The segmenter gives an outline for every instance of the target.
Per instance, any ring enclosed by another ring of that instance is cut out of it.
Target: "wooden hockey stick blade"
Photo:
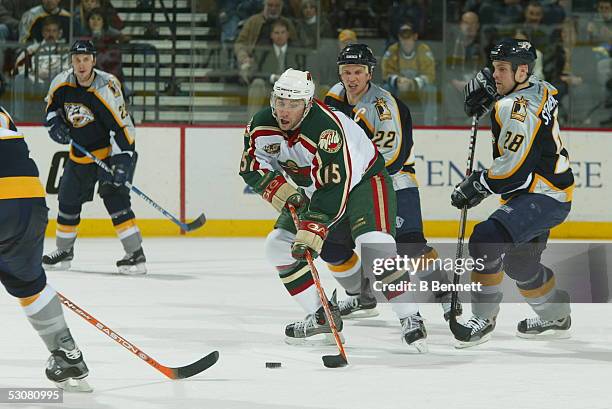
[[[322,357],[323,362],[325,367],[331,368],[335,368],[344,367],[348,365],[348,361],[340,354],[336,355],[326,355]]]
[[[187,232],[195,230],[201,227],[205,224],[207,220],[205,215],[203,212],[200,216],[191,222],[185,224],[183,230],[187,231]]]
[[[218,361],[219,357],[219,351],[214,351],[197,361],[191,364],[182,367],[174,368],[169,368],[172,373],[171,379],[183,379],[191,377],[200,373],[214,365]]]

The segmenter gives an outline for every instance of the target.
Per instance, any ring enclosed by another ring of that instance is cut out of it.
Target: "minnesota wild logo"
[[[330,153],[335,153],[339,151],[342,145],[342,141],[336,130],[329,129],[322,132],[320,136],[318,146],[324,151]]]

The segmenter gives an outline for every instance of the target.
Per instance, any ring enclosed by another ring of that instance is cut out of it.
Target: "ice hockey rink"
[[[31,408],[137,409],[174,408],[250,409],[293,408],[577,408],[600,409],[612,407],[609,390],[612,367],[612,322],[607,318],[612,310],[610,304],[572,305],[573,337],[567,340],[527,341],[514,337],[516,322],[533,314],[527,305],[504,304],[491,342],[470,349],[456,350],[438,304],[421,305],[428,331],[429,354],[411,355],[400,341],[399,324],[388,305],[379,306],[381,316],[361,321],[346,321],[344,332],[350,366],[331,370],[322,366],[321,355],[337,353],[335,347],[297,347],[284,344],[284,324],[303,317],[302,311],[286,293],[275,271],[263,259],[263,239],[208,239],[184,238],[145,239],[149,273],[142,278],[116,275],[114,263],[123,253],[118,239],[78,239],[72,271],[48,272],[49,282],[72,301],[165,366],[184,366],[217,349],[221,355],[216,365],[192,378],[172,382],[69,310],[64,310],[73,334],[83,352],[91,373],[88,379],[95,391],[90,394],[64,394],[64,404],[4,405],[0,407]],[[13,298],[6,294],[0,298],[0,319],[2,323],[0,388],[52,387],[43,374],[48,353]],[[333,279],[323,272],[321,277],[328,292],[336,285]],[[283,363],[281,369],[265,369],[268,361]],[[46,250],[53,248],[53,240],[46,240]]]

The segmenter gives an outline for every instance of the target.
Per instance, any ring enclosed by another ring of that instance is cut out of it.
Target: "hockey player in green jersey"
[[[451,204],[458,208],[477,206],[486,196],[500,193],[503,204],[484,221],[475,226],[469,242],[470,256],[486,260],[484,271],[472,272],[472,281],[483,283],[483,291],[472,293],[472,316],[465,325],[471,330],[468,340],[462,340],[458,347],[467,347],[488,341],[495,326],[502,295],[499,287],[504,274],[514,280],[521,294],[538,316],[518,322],[517,336],[524,338],[567,337],[571,323],[568,293],[556,288],[553,271],[539,262],[551,229],[564,221],[570,212],[574,181],[568,153],[561,140],[558,119],[557,90],[548,83],[531,76],[536,58],[535,48],[527,41],[506,38],[495,45],[490,53],[494,71],[492,76],[486,67],[466,87],[466,114],[481,116],[492,106],[491,117],[493,140],[493,163],[488,169],[474,172],[457,185],[451,196]]]
[[[348,220],[355,244],[383,244],[388,258],[396,254],[394,237],[396,209],[395,193],[383,159],[372,142],[353,120],[340,112],[333,111],[323,103],[313,99],[315,87],[309,72],[288,69],[274,85],[269,108],[257,112],[246,127],[240,173],[244,181],[280,212],[275,228],[266,238],[266,258],[278,271],[281,280],[290,294],[302,307],[307,315],[305,319],[288,325],[285,330],[286,340],[290,344],[334,343],[306,258],[306,251],[314,257],[318,256],[329,230],[344,220]],[[417,352],[426,351],[426,330],[411,292],[382,292],[390,302],[402,325],[402,339]],[[379,279],[388,284],[407,280],[405,271],[386,271]],[[342,322],[334,294],[329,301],[336,325],[341,332]],[[298,210],[300,222],[297,232],[287,208],[288,203]]]

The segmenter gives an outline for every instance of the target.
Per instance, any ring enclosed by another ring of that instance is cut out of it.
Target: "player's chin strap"
[[[515,83],[515,84],[513,87],[506,95],[508,95],[514,92],[518,86],[523,84],[527,82],[531,76],[531,74],[532,73],[528,72],[525,80],[521,82],[518,82],[516,79],[517,72],[515,69],[513,79]]]

